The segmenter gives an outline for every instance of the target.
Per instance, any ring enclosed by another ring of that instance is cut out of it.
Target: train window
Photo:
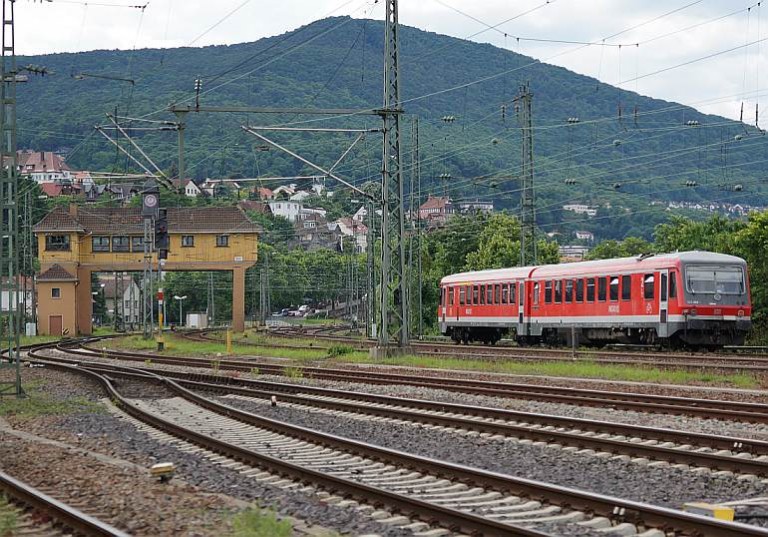
[[[559,279],[554,282],[554,293],[555,303],[561,303],[562,301],[562,283]]]
[[[673,271],[669,273],[669,298],[676,298],[676,286],[677,288],[676,281],[676,273]]]
[[[459,290],[459,303],[460,305],[464,305],[466,300],[466,288],[464,287],[460,287]]]
[[[497,284],[496,284],[494,288],[495,295],[494,302],[496,304],[500,304],[502,303],[501,296],[501,285]]]
[[[552,301],[552,281],[546,281],[545,284],[545,303],[549,305]]]
[[[485,301],[486,293],[486,286],[482,285],[484,286],[480,286],[479,291],[479,304],[483,305],[487,302]]]
[[[624,275],[621,282],[622,290],[621,289],[622,300],[631,300],[631,275]]]
[[[565,285],[565,302],[567,303],[571,303],[573,299],[573,284],[574,284],[573,280],[566,280]]]
[[[502,304],[509,304],[509,288],[507,284],[503,284],[502,287]]]
[[[444,297],[447,291],[447,289],[446,288],[442,288],[440,293],[439,300],[439,305],[441,306],[446,303]]]
[[[510,303],[515,305],[516,301],[516,288],[517,284],[516,283],[512,283],[511,285],[510,283]]]
[[[448,304],[451,306],[455,305],[454,304],[454,288],[452,287],[448,289]]]
[[[595,300],[595,280],[594,278],[590,278],[588,279],[587,280],[587,302],[594,302]]]
[[[600,277],[598,280],[598,301],[605,301],[607,294],[607,282],[608,278]]]
[[[479,298],[480,294],[480,290],[479,286],[474,286],[473,288],[472,305],[476,305],[480,304]]]
[[[490,305],[494,303],[494,298],[493,293],[494,295],[493,289],[493,285],[488,285],[486,289],[486,304]]]
[[[519,294],[520,305],[524,305],[525,291],[525,285],[524,283],[520,283],[520,287]]]
[[[660,298],[661,301],[666,301],[667,299],[667,274],[662,273],[661,275]]]
[[[578,302],[583,302],[584,298],[584,280],[580,279],[576,281],[576,297],[575,301]]]
[[[610,293],[609,293],[611,301],[617,301],[619,294],[619,277],[608,277],[610,284]]]
[[[534,305],[538,305],[539,303],[540,283],[536,282],[533,287],[533,303]]]
[[[646,274],[644,277],[644,300],[653,300],[655,292],[655,279],[654,274]]]

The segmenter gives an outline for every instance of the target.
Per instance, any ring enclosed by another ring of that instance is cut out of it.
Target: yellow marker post
[[[232,354],[232,331],[233,330],[229,329],[226,332],[226,350],[227,354]]]

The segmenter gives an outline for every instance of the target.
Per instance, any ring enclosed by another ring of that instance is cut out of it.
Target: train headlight
[[[697,311],[696,309],[692,309],[690,313],[691,316],[695,316],[697,315]]]
[[[744,317],[745,313],[744,310],[738,310],[737,315],[739,317]]]

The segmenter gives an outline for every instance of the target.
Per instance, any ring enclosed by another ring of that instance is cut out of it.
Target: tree
[[[607,240],[600,243],[591,250],[585,258],[589,260],[607,259],[636,256],[645,253],[650,253],[654,251],[654,245],[643,239],[635,237],[630,237],[622,241]]]

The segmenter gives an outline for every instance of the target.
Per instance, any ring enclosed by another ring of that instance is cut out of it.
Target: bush
[[[328,351],[328,357],[333,358],[340,357],[354,352],[353,348],[347,345],[338,345],[338,344],[330,347]]]

